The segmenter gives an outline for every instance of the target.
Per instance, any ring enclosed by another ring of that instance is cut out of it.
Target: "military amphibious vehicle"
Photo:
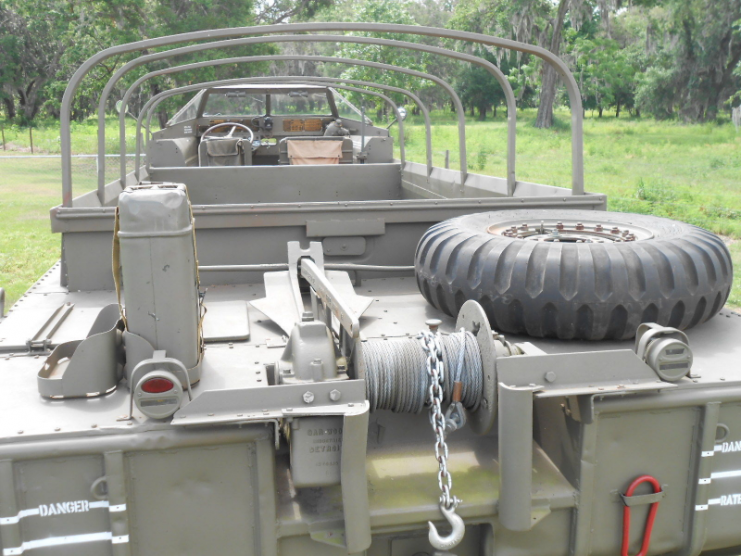
[[[365,23],[308,23],[205,31],[131,43],[103,51],[80,66],[64,95],[61,116],[63,202],[50,210],[52,232],[61,234],[62,258],[0,319],[0,542],[4,555],[104,556],[142,555],[387,556],[731,555],[741,552],[741,315],[724,308],[732,282],[732,262],[723,241],[705,230],[661,218],[606,212],[606,196],[584,190],[581,97],[565,63],[539,47],[483,35],[422,27]],[[219,48],[304,41],[392,46],[482,66],[500,82],[507,98],[509,141],[491,147],[507,153],[507,176],[497,178],[468,172],[463,107],[452,86],[432,74],[364,60],[302,55],[289,58],[367,66],[430,80],[449,93],[459,121],[458,168],[434,167],[428,109],[413,91],[368,81],[298,76],[260,77],[193,83],[150,98],[137,117],[136,167],[105,184],[105,109],[118,82],[134,69],[163,59],[173,64],[137,78],[120,101],[122,124],[133,92],[149,79],[201,67],[286,59],[283,55],[219,58]],[[516,175],[515,96],[501,70],[483,59],[434,45],[436,37],[523,52],[555,67],[567,89],[572,111],[572,184],[564,188],[522,181]],[[70,107],[84,75],[113,56],[126,61],[101,91],[98,190],[74,197],[70,155]],[[418,105],[427,133],[425,162],[409,162],[404,154],[404,115],[391,100],[392,92]],[[376,125],[345,97],[359,90],[390,104],[396,127]],[[197,93],[160,131],[150,131],[152,115],[161,101]],[[177,55],[214,52],[214,60],[175,66]],[[427,38],[416,43],[375,37],[386,33]]]

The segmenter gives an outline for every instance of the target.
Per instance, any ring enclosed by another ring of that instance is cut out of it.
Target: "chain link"
[[[427,357],[427,373],[429,381],[428,393],[429,415],[431,425],[436,438],[434,448],[436,458],[439,464],[438,477],[438,483],[441,491],[440,504],[447,509],[454,509],[461,503],[459,499],[451,495],[452,483],[452,477],[447,468],[447,461],[449,454],[445,436],[446,419],[442,410],[442,405],[444,393],[443,388],[445,377],[445,371],[442,356],[442,350],[438,334],[426,331],[422,331],[419,337]]]

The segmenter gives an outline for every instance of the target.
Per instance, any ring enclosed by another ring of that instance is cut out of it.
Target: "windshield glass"
[[[246,116],[250,115],[255,116],[265,114],[266,98],[266,94],[255,93],[244,91],[212,92],[209,95],[204,108],[203,116],[219,116],[223,115],[236,116]]]
[[[336,90],[332,89],[339,116],[345,118],[360,121],[362,112],[360,108],[351,103],[345,96]],[[372,126],[372,122],[366,113],[366,123]]]
[[[168,126],[197,118],[196,117],[199,104],[204,92],[205,91],[200,91],[179,111],[173,117],[167,124]]]
[[[328,103],[326,92],[292,91],[288,93],[271,94],[271,115],[316,115],[331,116],[331,110]]]

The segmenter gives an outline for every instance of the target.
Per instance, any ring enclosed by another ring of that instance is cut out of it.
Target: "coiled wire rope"
[[[362,354],[365,366],[366,392],[371,411],[385,409],[400,413],[420,413],[427,403],[430,383],[427,362],[427,355],[419,339],[409,338],[398,339],[369,340],[362,343]],[[451,400],[454,382],[462,382],[461,402],[465,408],[474,411],[479,407],[483,394],[483,373],[481,356],[475,336],[462,328],[459,332],[443,335],[440,339],[443,367],[443,389],[445,402]]]

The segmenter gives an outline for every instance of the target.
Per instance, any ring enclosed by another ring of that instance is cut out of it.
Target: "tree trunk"
[[[553,124],[553,105],[555,98],[557,78],[557,74],[554,68],[549,64],[544,63],[544,67],[541,88],[540,103],[536,120],[535,127],[540,128],[550,128]],[[553,24],[553,30],[551,39],[550,52],[557,56],[559,55],[563,25],[566,13],[568,10],[569,0],[559,0],[557,15]]]
[[[497,112],[497,107],[496,103],[493,107],[493,118],[496,118]]]
[[[619,118],[621,109],[621,104],[619,100],[616,105],[616,118]]]
[[[482,104],[478,106],[479,116],[479,121],[485,121],[486,117],[487,108],[486,105]]]
[[[451,100],[449,105],[450,107],[450,112],[455,112],[455,103]]]
[[[5,112],[7,119],[14,119],[16,116],[16,111],[14,99],[11,95],[3,97],[3,102],[5,106]]]
[[[718,84],[709,93],[709,101],[705,116],[705,120],[712,120],[717,117],[718,109],[721,104],[729,95],[728,88],[731,82],[735,69],[741,61],[741,44],[737,42],[730,49],[728,45],[731,43],[732,31],[729,31],[723,38],[721,42],[721,52],[727,52],[730,50],[728,59],[722,68],[720,77],[713,80]],[[717,72],[717,68],[713,68],[713,73]]]
[[[598,108],[598,117],[601,118],[603,117],[603,107],[600,105]]]

